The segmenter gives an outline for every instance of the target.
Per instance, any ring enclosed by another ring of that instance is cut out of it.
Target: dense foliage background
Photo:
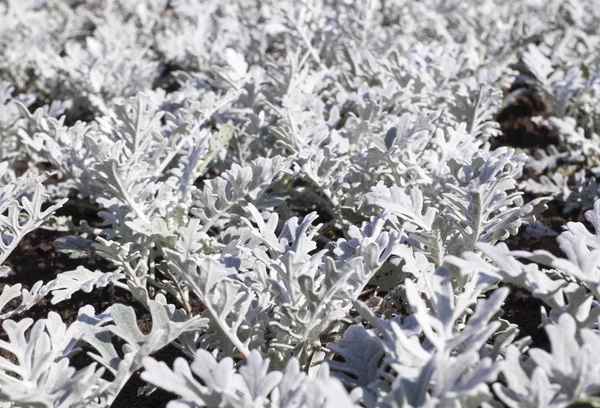
[[[0,407],[166,406],[170,407],[382,407],[461,406],[559,407],[600,405],[600,205],[597,178],[600,174],[600,8],[597,1],[290,0],[0,0],[0,320]]]

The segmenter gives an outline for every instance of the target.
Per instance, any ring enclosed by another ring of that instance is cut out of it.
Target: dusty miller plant
[[[0,340],[0,405],[8,407],[109,407],[137,371],[148,384],[139,391],[150,396],[158,387],[178,395],[168,406],[273,407],[568,406],[579,403],[598,404],[600,287],[599,256],[600,203],[597,189],[600,92],[598,10],[591,1],[497,2],[272,0],[140,1],[121,0],[67,1],[1,1],[0,7],[0,264],[5,263],[23,238],[38,228],[56,230],[55,250],[82,261],[78,267],[32,285],[5,284],[0,295],[0,318],[5,335]],[[558,145],[527,155],[496,143],[502,128],[495,118],[527,91],[547,99],[550,113],[530,120],[557,133]],[[94,294],[103,289],[131,300],[151,315],[151,330],[141,331],[132,305],[117,303],[102,311],[84,305],[69,326],[54,311],[36,322],[26,313],[47,296],[51,305],[68,301],[79,292]],[[519,286],[543,303],[541,323],[551,343],[548,351],[532,346],[530,337],[518,337],[520,328],[504,316],[507,285]],[[534,221],[552,199],[563,202],[565,212],[584,209],[595,234],[582,223],[569,222],[561,233]],[[543,250],[511,250],[504,242],[529,224],[528,233],[555,236],[564,258]],[[96,213],[101,221],[77,221],[66,212],[56,213],[67,202]],[[171,345],[182,355],[171,364],[159,361],[152,353]],[[33,272],[3,265],[0,274],[3,279]],[[558,171],[573,165],[588,167],[571,179]],[[525,169],[531,169],[541,179],[519,184]],[[100,269],[86,268],[87,257],[104,260]],[[50,167],[54,183],[44,183],[48,175],[37,169]],[[527,201],[521,189],[539,196]]]

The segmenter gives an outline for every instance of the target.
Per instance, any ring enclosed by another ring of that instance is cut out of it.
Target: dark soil
[[[178,398],[178,396],[160,389],[157,389],[149,395],[138,395],[139,388],[148,384],[140,378],[140,372],[133,374],[112,405],[113,408],[165,408],[168,402]],[[156,360],[165,362],[169,367],[173,367],[173,362],[177,357],[182,357],[181,352],[172,346],[168,346],[153,355]]]
[[[504,312],[503,318],[514,324],[519,325],[519,334],[516,339],[530,336],[532,340],[530,347],[540,348],[550,352],[550,345],[549,340],[544,329],[539,327],[541,320],[541,307],[545,304],[540,300],[535,298],[526,290],[517,286],[511,285],[500,285],[508,287],[510,291],[502,308]]]
[[[27,289],[40,280],[47,282],[53,279],[62,272],[73,270],[80,264],[91,270],[99,269],[106,272],[112,269],[106,262],[98,258],[70,259],[68,255],[56,252],[52,245],[54,239],[68,234],[39,229],[25,236],[4,264],[14,269],[14,275],[0,280],[0,292],[6,284],[13,285],[20,282]],[[91,293],[76,292],[69,300],[52,305],[49,298],[42,299],[40,303],[24,313],[24,317],[29,317],[35,320],[47,317],[50,310],[58,313],[64,322],[69,324],[76,320],[79,309],[88,304],[93,305],[97,313],[104,310],[114,303],[120,303],[134,307],[138,320],[138,325],[145,334],[151,330],[150,314],[126,292],[118,289],[113,294],[106,288]],[[162,390],[157,390],[149,396],[137,396],[137,390],[146,383],[140,379],[139,373],[135,373],[111,406],[117,408],[133,408],[137,407],[162,408],[176,396]],[[171,366],[174,360],[183,355],[176,348],[169,346],[157,353],[155,357]],[[73,365],[78,369],[93,362],[86,354],[80,353],[72,359]],[[0,350],[1,355],[14,361],[14,356],[4,350]],[[2,311],[6,312],[17,306],[14,300]],[[0,329],[0,338],[6,338],[4,331]],[[21,319],[18,315],[15,319]]]
[[[532,121],[532,117],[539,116],[545,118],[553,115],[553,111],[551,106],[544,96],[528,89],[517,86],[514,86],[509,92],[521,92],[520,96],[516,97],[514,102],[502,110],[498,115],[496,119],[499,123],[502,131],[502,135],[494,139],[492,146],[495,148],[504,145],[527,148],[540,147],[558,143],[558,132],[554,129],[539,125]]]
[[[493,147],[507,146],[525,149],[529,153],[536,148],[543,148],[551,144],[558,145],[559,141],[557,130],[536,124],[531,118],[535,116],[548,117],[553,115],[552,108],[544,96],[517,84],[513,86],[508,93],[518,91],[520,95],[514,102],[499,113],[497,120],[500,124],[503,134],[492,142]],[[532,340],[532,347],[537,347],[549,351],[551,347],[545,330],[538,327],[541,322],[541,308],[545,304],[540,300],[535,298],[525,289],[512,285],[501,285],[509,288],[510,292],[503,307],[505,313],[503,317],[512,323],[517,324],[520,330],[518,338],[530,336]],[[574,211],[568,214],[563,214],[563,202],[550,201],[547,210],[536,216],[536,220],[541,222],[560,234],[566,222],[582,222],[587,225],[583,211]],[[511,250],[521,250],[532,251],[540,249],[546,250],[557,256],[565,256],[554,237],[523,238],[524,227],[518,235],[509,237],[505,242]],[[539,176],[525,169],[522,179],[532,179],[539,181]],[[524,200],[528,202],[540,196],[524,193]]]

